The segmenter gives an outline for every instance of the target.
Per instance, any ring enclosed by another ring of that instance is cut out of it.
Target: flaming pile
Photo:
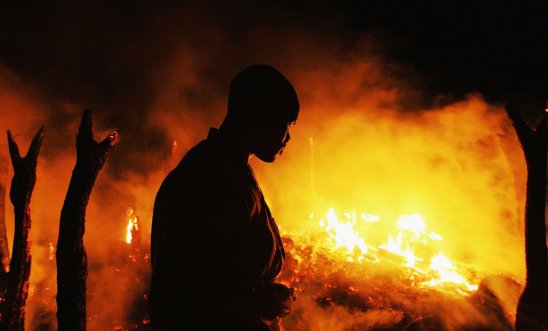
[[[497,286],[512,290],[517,297],[520,287],[509,277],[488,275],[465,263],[453,260],[443,251],[443,236],[427,227],[427,221],[419,214],[406,214],[391,219],[375,215],[353,211],[338,213],[331,207],[324,216],[319,218],[312,214],[309,221],[316,224],[315,230],[301,233],[284,233],[286,247],[288,254],[286,270],[282,276],[283,282],[295,288],[300,297],[295,305],[293,314],[285,320],[284,324],[288,330],[499,330],[511,330],[515,314],[498,299],[492,288]]]
[[[477,279],[471,275],[470,270],[463,267],[457,268],[443,252],[439,251],[439,242],[443,240],[442,236],[435,232],[427,230],[423,217],[419,214],[401,215],[394,224],[393,233],[387,235],[385,240],[381,239],[383,234],[390,230],[390,224],[381,220],[380,216],[364,213],[358,214],[354,211],[344,213],[341,221],[332,207],[327,213],[325,218],[321,218],[318,223],[328,236],[320,245],[337,260],[359,263],[392,263],[400,266],[407,271],[405,276],[417,287],[430,287],[440,290],[447,290],[464,295],[469,294],[477,289]]]

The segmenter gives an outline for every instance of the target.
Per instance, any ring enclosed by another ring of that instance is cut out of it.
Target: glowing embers
[[[385,265],[396,266],[402,276],[408,279],[413,286],[425,288],[432,288],[442,291],[463,294],[469,294],[479,287],[464,276],[469,270],[460,270],[441,251],[440,244],[444,240],[442,236],[427,229],[426,224],[422,216],[418,214],[403,215],[398,218],[394,225],[381,220],[379,216],[363,213],[358,216],[355,211],[345,213],[340,219],[332,207],[327,213],[325,217],[319,220],[320,226],[329,237],[317,244],[327,251],[333,260],[349,263],[377,263],[381,268]]]

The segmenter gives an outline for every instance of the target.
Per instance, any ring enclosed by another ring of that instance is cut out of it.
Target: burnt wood
[[[118,130],[112,131],[101,143],[95,142],[92,131],[92,121],[90,111],[84,111],[76,141],[77,158],[61,213],[56,255],[57,261],[57,285],[58,289],[57,298],[58,311],[57,312],[58,330],[86,330],[86,295],[87,257],[83,241],[85,229],[85,212],[94,183],[106,160],[109,149],[116,143],[119,135]]]
[[[31,226],[30,201],[36,180],[36,172],[37,160],[43,138],[44,128],[42,127],[37,133],[32,141],[26,156],[21,158],[18,147],[10,131],[8,129],[8,142],[10,155],[14,172],[10,192],[10,199],[14,208],[15,220],[12,256],[8,277],[8,286],[6,296],[6,302],[0,326],[1,331],[15,331],[24,330],[25,318],[25,307],[28,294],[29,281],[31,265],[30,244],[28,237]]]
[[[516,315],[515,331],[527,331],[546,330],[548,326],[548,264],[546,240],[546,225],[545,215],[548,127],[548,115],[544,113],[544,118],[536,130],[532,130],[527,124],[517,113],[513,107],[507,107],[507,111],[512,122],[524,152],[528,170],[525,213],[526,284],[518,303]]]

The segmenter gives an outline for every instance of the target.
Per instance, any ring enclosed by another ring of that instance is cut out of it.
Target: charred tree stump
[[[37,160],[43,137],[44,128],[42,127],[35,136],[25,157],[21,157],[18,147],[10,131],[8,129],[8,141],[10,154],[14,171],[10,192],[10,199],[14,207],[15,219],[14,237],[6,297],[6,304],[0,327],[4,331],[11,331],[24,330],[25,314],[25,308],[28,292],[31,263],[30,244],[28,237],[31,226],[30,208],[29,206],[36,179],[36,170]]]
[[[86,294],[87,260],[83,239],[85,228],[85,212],[94,183],[106,160],[109,149],[117,142],[119,131],[112,131],[101,143],[96,142],[93,138],[91,112],[84,111],[76,141],[77,153],[77,158],[61,213],[59,232],[56,255],[57,261],[57,285],[58,289],[57,298],[58,312],[57,310],[58,330],[86,330]]]
[[[545,114],[542,122],[536,130],[531,130],[527,124],[511,107],[507,107],[507,111],[512,121],[525,155],[528,173],[527,178],[526,204],[525,211],[525,238],[526,260],[526,284],[518,303],[515,327],[516,331],[531,331],[548,329],[548,264],[546,240],[546,225],[545,220],[547,155],[548,137],[548,115]]]

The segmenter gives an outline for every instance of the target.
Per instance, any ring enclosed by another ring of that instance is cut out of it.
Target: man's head
[[[299,111],[299,103],[297,95],[291,83],[276,69],[267,65],[254,65],[244,69],[231,81],[228,100],[228,110],[224,125],[229,125],[238,130],[249,152],[265,162],[273,162],[283,151],[290,138],[289,127],[296,122]]]

